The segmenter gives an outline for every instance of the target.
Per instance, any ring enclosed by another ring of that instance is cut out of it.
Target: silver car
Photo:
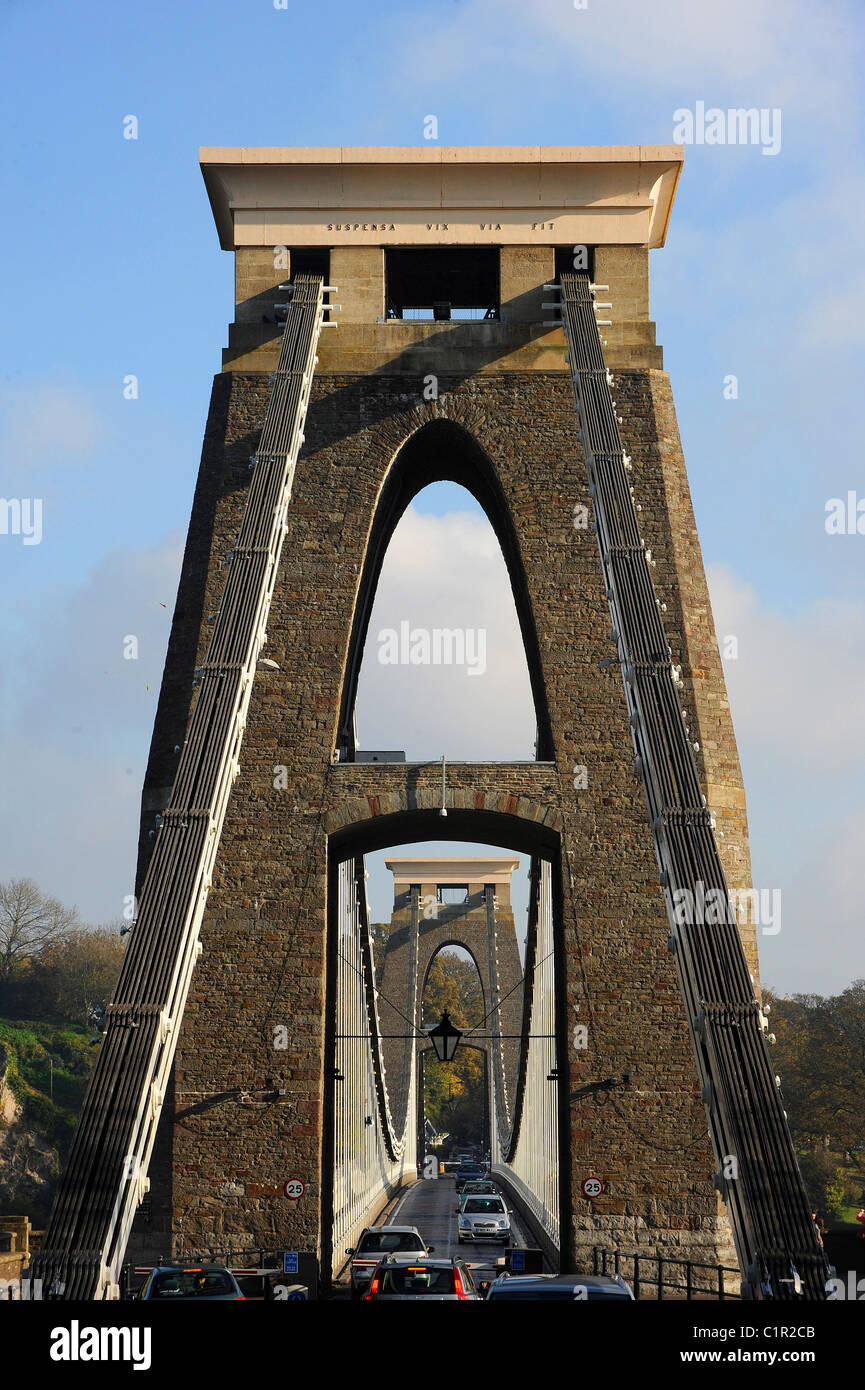
[[[481,1297],[463,1260],[451,1258],[419,1258],[401,1254],[394,1254],[384,1258],[375,1269],[363,1301],[397,1300],[448,1301],[479,1301]]]
[[[490,1240],[509,1246],[511,1238],[510,1214],[501,1195],[487,1195],[478,1194],[467,1196],[458,1220],[458,1242],[471,1241]]]
[[[366,1227],[362,1233],[357,1247],[348,1247],[345,1252],[351,1257],[351,1295],[354,1300],[360,1299],[366,1289],[376,1267],[385,1255],[401,1253],[414,1257],[424,1257],[433,1251],[434,1247],[428,1245],[415,1227],[391,1225]]]

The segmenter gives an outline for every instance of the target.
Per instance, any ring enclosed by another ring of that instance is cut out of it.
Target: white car
[[[458,1242],[488,1240],[507,1245],[511,1243],[511,1229],[509,1212],[501,1195],[469,1195],[463,1204],[461,1213],[458,1219]]]
[[[434,1252],[434,1247],[427,1244],[415,1227],[390,1225],[366,1227],[362,1233],[357,1247],[348,1247],[345,1253],[351,1257],[351,1297],[356,1300],[361,1298],[366,1291],[375,1268],[385,1255],[400,1253],[420,1258]]]

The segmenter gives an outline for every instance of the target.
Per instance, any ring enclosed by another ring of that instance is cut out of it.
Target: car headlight
[[[459,1225],[465,1227],[470,1225],[469,1218],[462,1214],[459,1218]]]

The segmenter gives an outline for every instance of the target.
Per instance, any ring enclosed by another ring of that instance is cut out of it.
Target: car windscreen
[[[149,1298],[171,1300],[189,1299],[235,1294],[235,1289],[230,1275],[224,1271],[164,1271],[155,1275],[149,1293]]]
[[[454,1294],[454,1280],[452,1268],[412,1265],[385,1269],[382,1274],[380,1290],[382,1294],[423,1295]]]
[[[389,1231],[385,1230],[370,1232],[364,1235],[358,1248],[358,1254],[375,1253],[387,1253],[397,1251],[409,1251],[423,1249],[422,1243],[417,1236],[409,1232]]]
[[[504,1214],[504,1206],[500,1197],[480,1197],[474,1196],[467,1199],[464,1210],[468,1214],[493,1214],[500,1215]]]

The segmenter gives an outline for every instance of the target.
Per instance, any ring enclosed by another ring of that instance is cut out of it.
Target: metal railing
[[[560,1242],[558,1085],[555,1031],[554,920],[551,865],[547,859],[533,860],[530,919],[526,960],[522,1034],[518,1078],[514,1105],[509,1107],[501,1091],[503,1068],[495,1065],[490,1068],[492,1171],[500,1170],[556,1249]]]
[[[345,1261],[344,1249],[351,1236],[409,1174],[416,1176],[415,1078],[416,1039],[407,1037],[406,1093],[403,1097],[389,1096],[382,1061],[372,953],[370,949],[362,859],[347,858],[339,865],[337,883],[336,1016],[333,1136],[333,1198],[331,1244],[334,1276]]]
[[[645,1298],[666,1299],[665,1290],[669,1290],[673,1298],[689,1300],[699,1299],[740,1300],[741,1273],[738,1268],[645,1253],[632,1254],[593,1247],[593,1275],[619,1275],[630,1284],[636,1299]]]

